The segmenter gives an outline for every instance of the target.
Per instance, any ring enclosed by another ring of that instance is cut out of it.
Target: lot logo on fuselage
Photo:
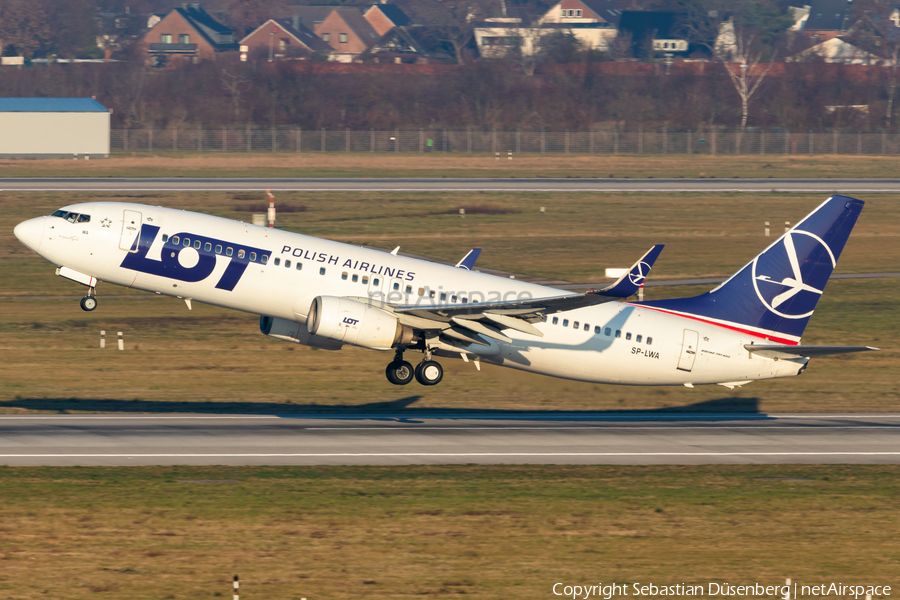
[[[810,317],[836,262],[830,247],[818,236],[804,230],[793,230],[753,261],[751,275],[756,294],[767,309],[779,316],[790,319],[798,319]]]
[[[146,257],[160,229],[159,227],[145,224],[141,229],[140,234],[131,250],[125,257],[120,266],[124,268],[185,282],[199,282],[210,276],[217,265],[217,257],[229,260],[228,265],[216,285],[217,289],[232,291],[235,287],[251,262],[263,264],[263,256],[268,256],[270,251],[186,232],[173,235],[163,245],[160,261]],[[190,251],[190,260],[179,260],[180,254],[185,251]],[[224,254],[229,248],[231,249],[231,256]]]

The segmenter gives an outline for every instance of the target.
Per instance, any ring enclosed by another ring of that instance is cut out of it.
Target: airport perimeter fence
[[[111,153],[190,152],[233,153],[244,152],[320,153],[325,152],[370,153],[422,153],[521,154],[567,153],[608,155],[612,154],[803,155],[837,154],[842,155],[900,155],[900,134],[874,133],[774,133],[761,132],[725,133],[608,132],[604,131],[572,132],[453,130],[446,129],[377,131],[274,129],[120,129],[111,131]]]

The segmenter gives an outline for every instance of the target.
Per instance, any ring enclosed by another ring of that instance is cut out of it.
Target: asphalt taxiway
[[[395,465],[418,464],[604,464],[629,465],[654,464],[900,464],[900,414],[840,415],[544,413],[460,414],[447,415],[406,413],[354,415],[198,415],[194,414],[70,415],[0,415],[0,465]]]
[[[190,178],[0,178],[0,191],[69,192],[211,192],[265,191],[328,192],[518,192],[603,192],[670,193],[811,193],[832,194],[900,193],[900,179],[688,179],[512,178]]]

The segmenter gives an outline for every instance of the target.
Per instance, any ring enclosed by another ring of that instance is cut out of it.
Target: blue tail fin
[[[690,317],[706,320],[734,329],[742,330],[764,338],[791,344],[798,343],[864,205],[862,201],[838,195],[831,197],[725,282],[710,292],[691,298],[644,302],[645,306]]]

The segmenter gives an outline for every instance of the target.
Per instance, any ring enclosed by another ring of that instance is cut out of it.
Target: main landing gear
[[[403,349],[398,349],[392,362],[386,368],[385,374],[389,382],[396,385],[407,385],[414,377],[421,385],[432,386],[438,384],[443,378],[443,369],[438,362],[431,360],[431,352],[426,350],[424,360],[413,369],[412,365],[403,359]]]
[[[82,310],[90,312],[96,309],[98,303],[95,294],[95,288],[91,287],[93,288],[89,288],[89,292],[87,296],[83,297],[80,302],[80,306]]]

